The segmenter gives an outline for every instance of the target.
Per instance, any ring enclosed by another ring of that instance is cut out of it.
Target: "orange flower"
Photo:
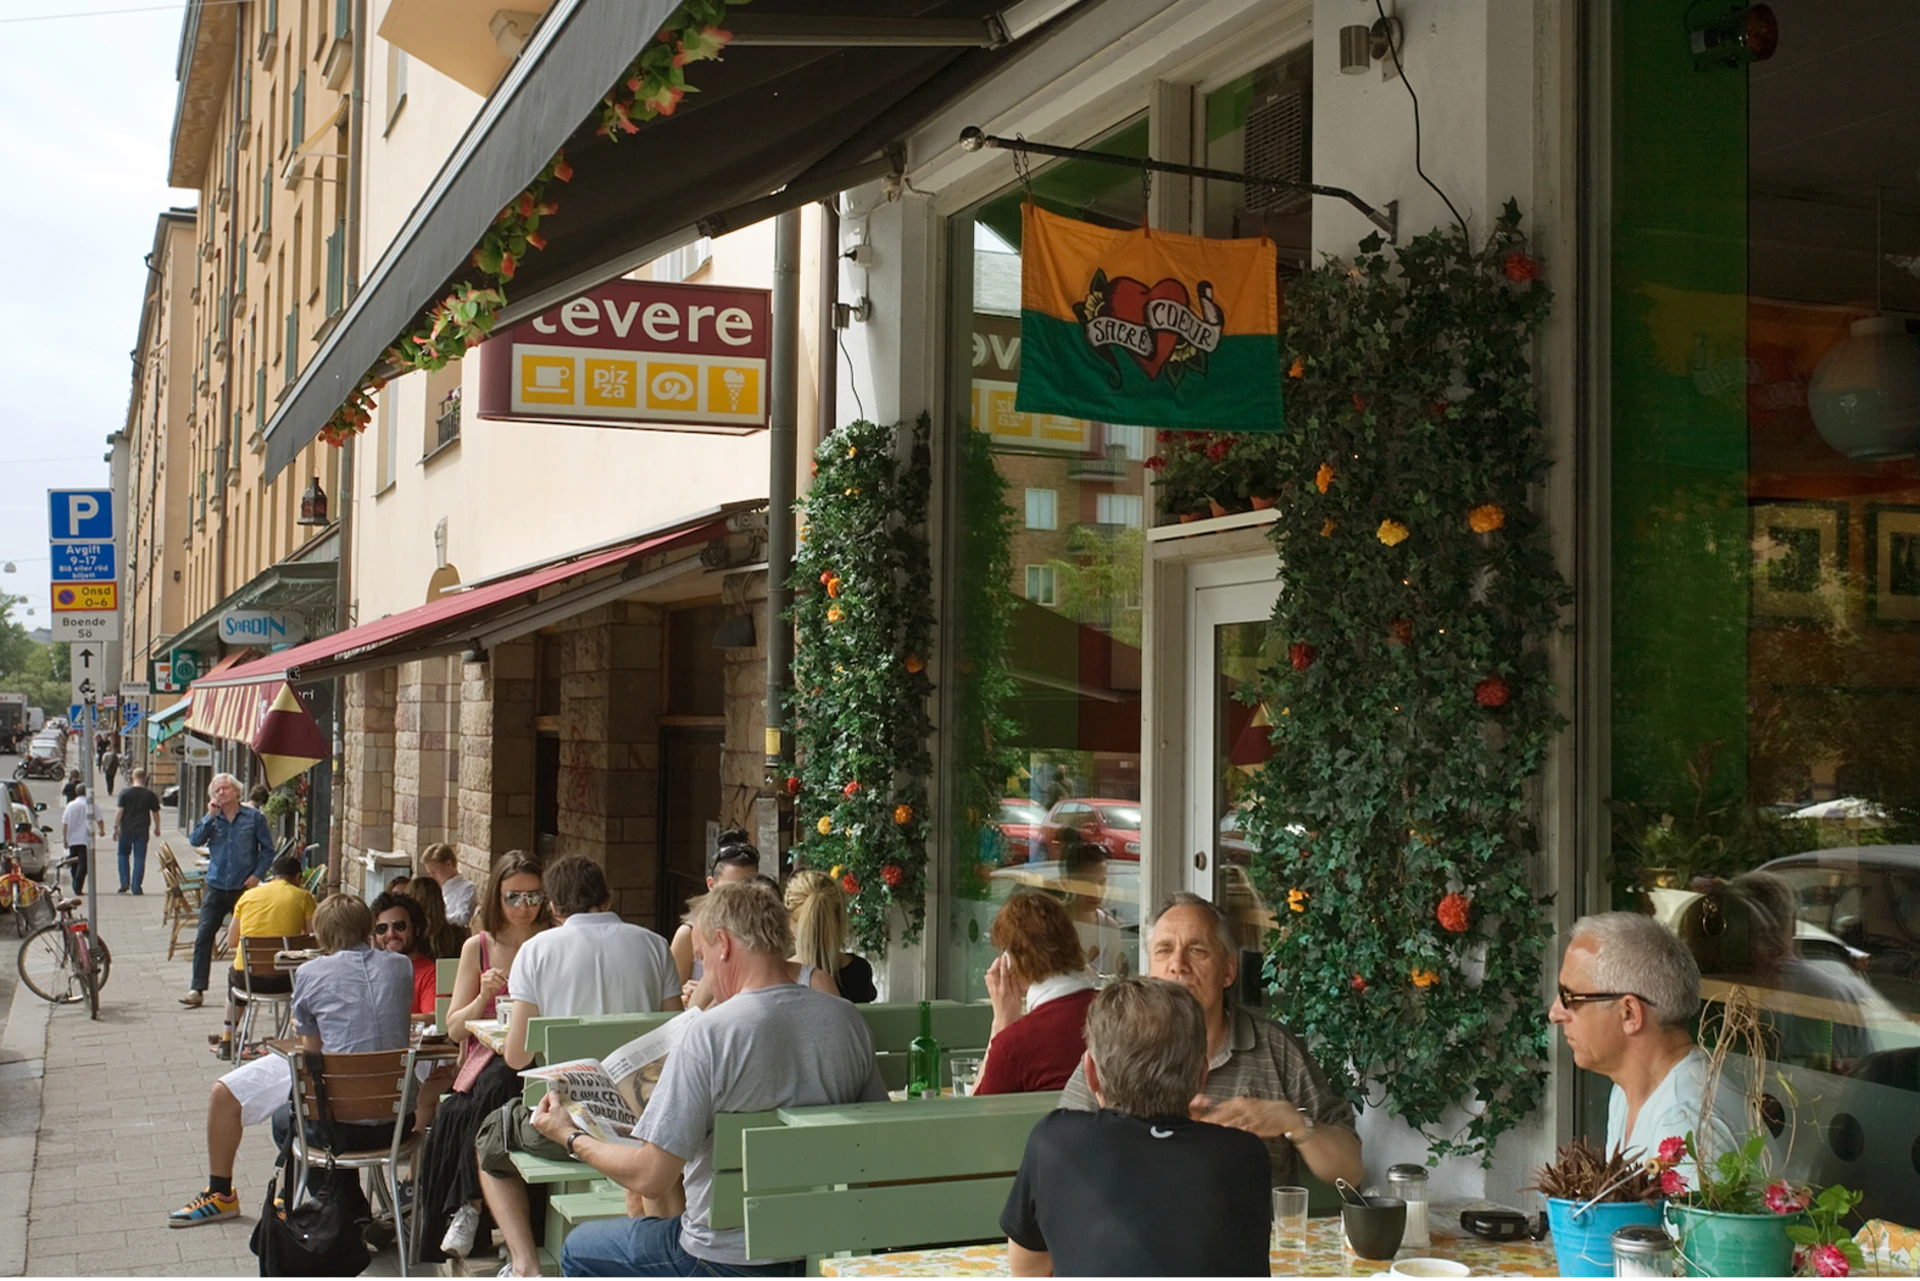
[[[1496,504],[1484,504],[1471,510],[1468,515],[1468,523],[1473,532],[1483,534],[1495,531],[1504,526],[1505,517],[1503,508]]]
[[[1306,902],[1310,896],[1306,891],[1296,888],[1288,890],[1288,905],[1291,911],[1304,914]]]
[[[1317,490],[1323,494],[1328,492],[1335,476],[1334,470],[1329,463],[1323,463],[1318,467],[1315,477],[1315,483]]]
[[[1331,519],[1326,519],[1320,532],[1322,537],[1331,537],[1337,527],[1337,522]]]
[[[1439,980],[1439,976],[1435,971],[1418,968],[1414,968],[1409,975],[1416,987],[1425,988],[1435,985]]]
[[[1406,541],[1410,534],[1409,529],[1403,523],[1388,519],[1382,521],[1376,532],[1376,536],[1383,544],[1392,547]]]
[[[924,661],[917,655],[908,655],[904,661],[905,669],[911,674],[917,674],[924,670]]]
[[[906,804],[902,804],[895,807],[893,818],[896,825],[904,826],[913,820],[914,812],[911,806]]]
[[[1300,378],[1304,376],[1304,363],[1303,358],[1296,356],[1288,370],[1288,376],[1291,378]]]
[[[845,616],[844,611],[838,606],[831,606],[827,612],[827,620],[831,623],[837,623],[843,620]]]
[[[826,584],[827,595],[831,598],[838,598],[842,585],[842,581],[837,575],[829,578]]]

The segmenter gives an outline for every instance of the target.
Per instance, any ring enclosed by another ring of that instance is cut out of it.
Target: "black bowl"
[[[1343,1204],[1341,1209],[1348,1242],[1355,1254],[1364,1259],[1375,1261],[1391,1260],[1401,1245],[1406,1225],[1406,1204],[1402,1199],[1371,1195],[1366,1206]]]

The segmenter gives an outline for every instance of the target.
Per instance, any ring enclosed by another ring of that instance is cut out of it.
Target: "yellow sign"
[[[587,358],[585,362],[584,404],[591,406],[624,409],[631,409],[636,405],[635,386],[637,379],[637,363],[632,360]]]
[[[766,420],[766,362],[763,358],[731,355],[626,353],[609,348],[564,348],[550,344],[535,347],[522,343],[513,351],[509,410],[532,417],[550,414],[554,420],[595,420],[647,422],[719,430],[759,428]],[[1012,384],[1007,383],[1007,401],[1011,402]]]
[[[758,416],[761,412],[760,371],[757,364],[748,366],[732,365],[710,365],[707,370],[707,404],[714,411]]]
[[[52,607],[55,612],[72,611],[86,612],[97,611],[109,611],[117,609],[117,582],[98,583],[52,583]]]
[[[520,397],[530,404],[571,405],[575,402],[574,363],[573,358],[527,354],[521,357]]]
[[[699,383],[697,366],[689,363],[658,361],[647,361],[645,368],[645,407],[655,411],[691,411],[697,409]]]

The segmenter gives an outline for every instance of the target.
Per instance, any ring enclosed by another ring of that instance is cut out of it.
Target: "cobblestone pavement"
[[[19,988],[3,1047],[23,1055],[14,1065],[0,1057],[0,1205],[20,1203],[8,1193],[18,1159],[10,1110],[16,1089],[11,1072],[31,1073],[14,1022],[36,1015],[45,1022],[41,1108],[25,1239],[27,1275],[258,1275],[249,1241],[275,1155],[265,1126],[249,1130],[240,1148],[234,1176],[242,1218],[188,1229],[169,1229],[165,1216],[205,1187],[205,1116],[210,1087],[227,1068],[207,1051],[207,1036],[220,1032],[222,1016],[214,995],[224,989],[218,967],[204,1007],[192,1010],[177,1003],[188,986],[190,957],[185,946],[173,961],[166,960],[169,929],[161,923],[163,888],[155,841],[143,897],[117,895],[111,855],[101,868],[98,928],[113,955],[109,981],[102,990],[99,1022],[91,1022],[83,1006],[48,1007]],[[391,1248],[375,1260],[369,1274],[398,1275]],[[8,1274],[9,1257],[0,1247],[0,1275]]]

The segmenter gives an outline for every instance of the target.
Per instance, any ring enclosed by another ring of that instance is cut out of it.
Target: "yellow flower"
[[[1331,537],[1337,527],[1337,522],[1331,519],[1325,519],[1321,532],[1321,537]]]
[[[1288,371],[1288,376],[1292,378],[1301,378],[1304,374],[1304,362],[1302,357],[1296,357],[1292,363]]]
[[[1328,492],[1335,476],[1334,470],[1329,463],[1323,463],[1318,467],[1315,477],[1315,486],[1322,495]]]
[[[830,876],[836,881],[842,876],[844,869],[844,865],[834,865],[830,871]]]
[[[822,836],[831,834],[832,830],[832,819],[828,816],[823,816],[818,821],[816,825],[816,829]]]
[[[1410,530],[1402,523],[1389,519],[1382,521],[1376,532],[1377,539],[1389,547],[1396,546],[1410,537]]]
[[[1438,983],[1439,977],[1435,971],[1416,968],[1411,971],[1410,976],[1414,984],[1420,988],[1428,988]]]
[[[836,623],[842,620],[845,616],[843,610],[837,605],[829,608],[826,615],[827,619],[830,623]]]
[[[1310,896],[1308,892],[1295,888],[1288,891],[1288,906],[1293,912],[1302,913],[1306,910],[1305,905],[1306,901]]]
[[[857,447],[850,446],[847,452],[847,456],[850,458],[857,456]]]
[[[1503,508],[1496,504],[1485,504],[1472,509],[1468,515],[1468,523],[1473,532],[1483,534],[1495,531],[1503,527],[1505,519]]]

